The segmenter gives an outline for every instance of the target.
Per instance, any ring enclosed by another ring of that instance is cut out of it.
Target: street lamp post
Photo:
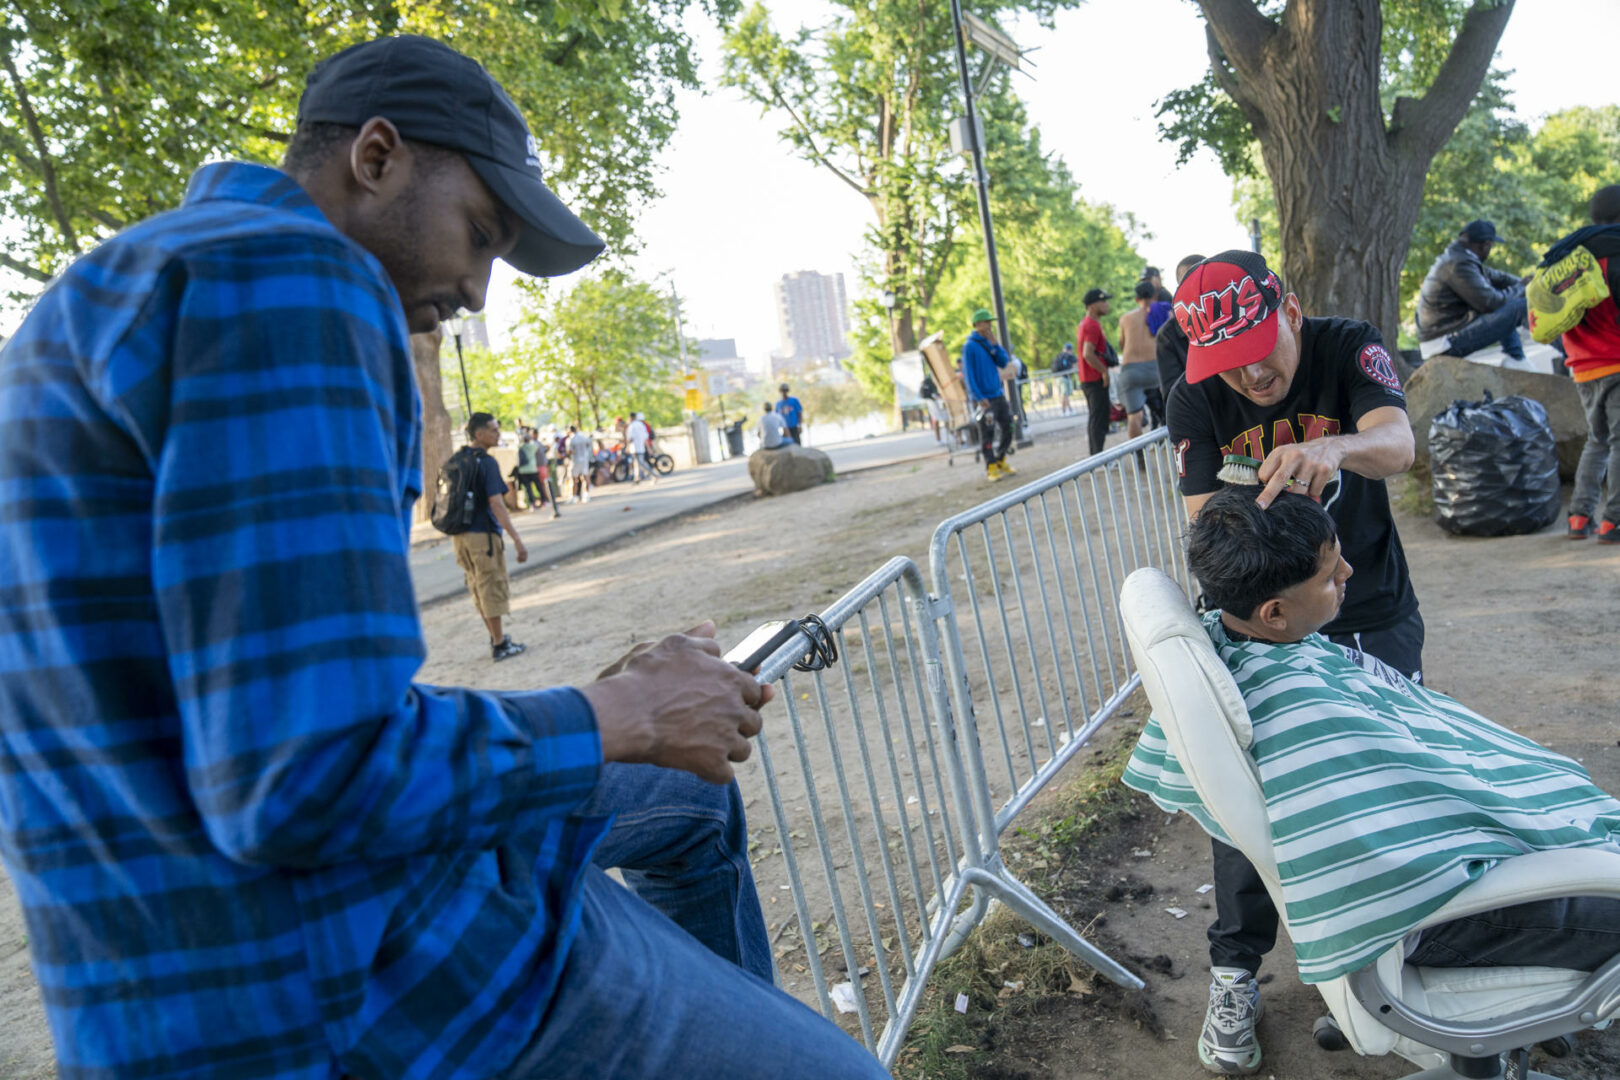
[[[458,365],[464,390],[463,404],[466,415],[465,419],[470,419],[472,411],[472,401],[465,367],[462,340],[462,332],[464,321],[463,315],[458,314],[445,321],[446,325],[450,328],[455,345],[458,358]]]
[[[974,92],[968,69],[966,54],[967,38],[963,23],[961,0],[951,0],[956,56],[965,113],[966,140],[971,152],[979,215],[984,238],[993,304],[1001,345],[1010,350],[1010,337],[1002,292],[988,191],[988,177],[984,165],[984,154],[975,107]]]

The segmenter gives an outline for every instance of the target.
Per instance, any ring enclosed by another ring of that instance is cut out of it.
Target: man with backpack
[[[1620,185],[1610,185],[1595,192],[1590,203],[1591,225],[1564,238],[1548,252],[1543,267],[1558,267],[1555,289],[1566,281],[1578,286],[1578,275],[1561,265],[1572,256],[1583,256],[1591,287],[1585,299],[1600,298],[1585,308],[1578,322],[1561,334],[1567,365],[1588,420],[1588,435],[1576,473],[1568,523],[1568,536],[1577,540],[1595,533],[1599,543],[1620,543],[1620,308],[1615,297],[1620,296]],[[1530,287],[1532,334],[1544,315],[1539,273]],[[1606,476],[1609,491],[1599,520],[1594,520]]]
[[[490,634],[492,658],[496,663],[524,652],[526,647],[502,633],[502,619],[509,611],[509,576],[505,562],[503,529],[511,535],[519,564],[526,561],[529,553],[513,525],[503,498],[508,490],[495,459],[487,452],[499,443],[500,424],[490,413],[474,412],[465,426],[470,444],[454,453],[441,470],[439,496],[434,508],[434,525],[452,536],[457,565],[463,570],[467,586]]]

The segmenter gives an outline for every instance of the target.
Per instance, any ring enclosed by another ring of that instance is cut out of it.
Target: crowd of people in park
[[[43,294],[2,354],[0,483],[20,496],[0,524],[0,851],[27,918],[28,942],[64,1076],[309,1080],[356,1078],[770,1077],[857,1080],[888,1075],[859,1041],[773,984],[773,948],[750,867],[746,806],[735,781],[774,689],[724,660],[711,621],[632,649],[572,686],[500,691],[418,684],[426,650],[408,562],[413,503],[422,495],[420,402],[408,335],[435,330],[449,308],[481,309],[496,258],[528,276],[566,275],[596,259],[605,243],[544,184],[534,135],[502,87],[475,61],[429,38],[404,34],[347,47],[311,71],[281,168],[218,161],[196,171],[181,207],[128,228],[74,262]],[[1100,452],[1114,389],[1132,434],[1164,417],[1190,530],[1187,553],[1214,606],[1205,621],[1259,725],[1320,721],[1277,702],[1253,662],[1303,678],[1331,710],[1354,697],[1365,716],[1409,737],[1451,723],[1548,778],[1557,795],[1514,810],[1495,777],[1464,762],[1453,806],[1471,826],[1422,852],[1455,879],[1525,850],[1616,846],[1620,808],[1570,763],[1423,689],[1424,625],[1384,481],[1411,466],[1415,448],[1398,371],[1376,327],[1303,306],[1255,252],[1183,259],[1172,296],[1151,266],[1133,291],[1116,354],[1101,326],[1112,296],[1089,289],[1071,357],[1091,418],[1089,450]],[[1212,1073],[1259,1070],[1260,965],[1275,943],[1279,914],[1243,852],[1215,839],[1210,1003],[1196,1053]],[[527,560],[504,498],[498,417],[477,411],[428,498],[446,525],[497,662],[524,651],[510,636],[506,543]],[[1597,902],[1503,909],[1499,919],[1425,929],[1408,948],[1425,965],[1558,963],[1588,971],[1620,951],[1620,908]],[[1620,541],[1620,320],[1611,294],[1562,338],[1592,428],[1569,532]],[[1014,418],[995,315],[977,310],[961,358],[989,478],[1010,476]],[[1523,306],[1463,319],[1438,286],[1474,300],[1493,232],[1471,223],[1426,304],[1453,341],[1500,338]],[[563,501],[552,471],[566,461],[575,501],[588,502],[598,440],[574,425],[551,446],[525,428],[514,478],[538,505]],[[1356,857],[1382,857],[1391,887],[1418,888],[1412,862],[1372,813],[1402,797],[1388,773],[1341,792],[1361,809]],[[1572,236],[1614,288],[1620,187],[1592,199],[1593,226]],[[785,384],[760,421],[779,446],[800,441],[805,410]],[[653,431],[639,412],[616,425],[636,475],[655,480]],[[1355,910],[1344,932],[1402,937],[1410,926]],[[1131,780],[1148,791],[1167,763],[1146,741]],[[1221,476],[1231,457],[1252,465],[1239,487]]]

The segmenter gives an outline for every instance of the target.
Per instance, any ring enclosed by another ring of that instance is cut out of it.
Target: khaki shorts
[[[504,538],[498,534],[478,532],[466,532],[452,536],[457,565],[463,570],[467,586],[480,616],[486,619],[503,617],[509,613],[509,578],[504,556]]]

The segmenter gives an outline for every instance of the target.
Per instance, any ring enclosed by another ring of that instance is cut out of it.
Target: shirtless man
[[[1134,291],[1136,309],[1122,315],[1119,320],[1120,346],[1120,366],[1115,374],[1121,403],[1127,413],[1128,439],[1142,435],[1146,391],[1158,388],[1159,382],[1154,336],[1147,328],[1148,310],[1155,301],[1156,291],[1152,282],[1145,280],[1137,284]]]

